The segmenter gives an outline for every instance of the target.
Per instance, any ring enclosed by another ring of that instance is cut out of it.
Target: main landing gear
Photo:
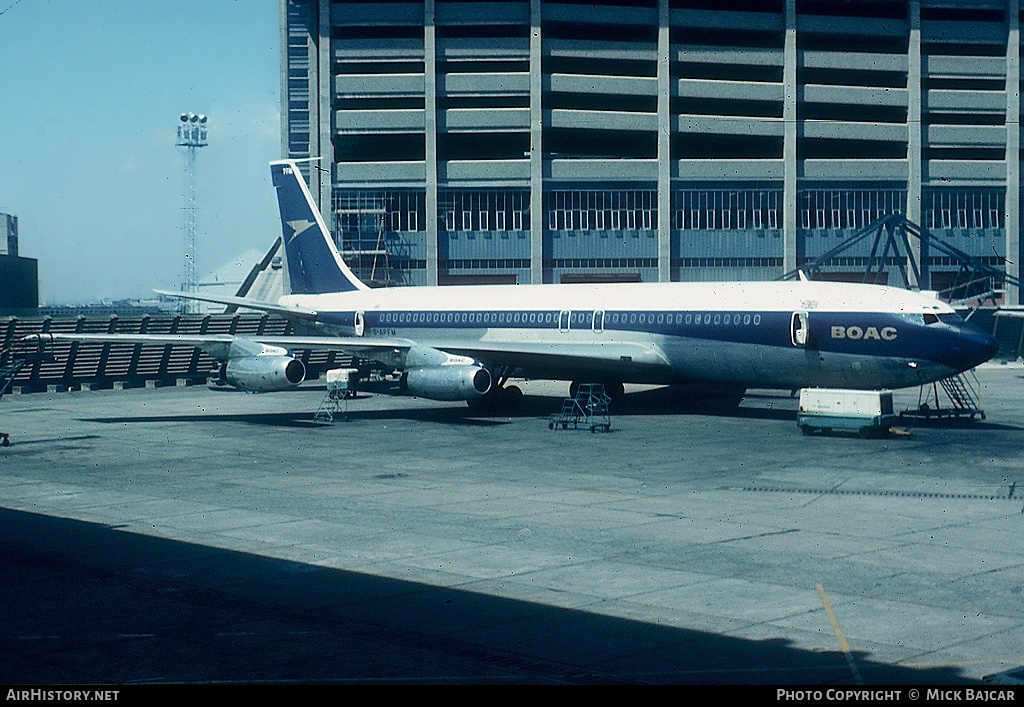
[[[612,403],[617,403],[621,401],[625,393],[624,384],[616,381],[603,381],[604,390],[604,394],[610,398]],[[569,388],[569,397],[575,399],[578,393],[581,384],[590,381],[571,381]]]
[[[479,398],[467,402],[471,412],[483,414],[510,414],[516,412],[521,408],[523,400],[523,391],[516,385],[506,385],[508,377],[495,375],[495,383],[490,392]]]
[[[746,393],[746,387],[742,385],[720,384],[676,384],[670,388],[684,410],[705,414],[732,414],[737,411]]]

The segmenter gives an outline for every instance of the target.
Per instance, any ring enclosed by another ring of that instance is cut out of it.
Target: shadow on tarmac
[[[756,420],[795,421],[797,402],[788,393],[761,391],[748,393],[739,407],[726,401],[709,400],[693,394],[682,387],[666,386],[628,393],[609,407],[613,422],[611,431],[615,431],[614,418],[674,415],[691,415]],[[439,403],[428,408],[420,404],[372,409],[361,408],[360,402],[375,396],[364,393],[349,401],[347,416],[353,420],[410,420],[473,427],[500,426],[511,418],[547,418],[561,410],[564,397],[528,395],[521,398],[517,409],[493,412],[475,411],[463,404]],[[144,423],[232,422],[279,427],[306,428],[320,426],[314,419],[314,411],[260,412],[256,411],[244,413],[187,413],[167,415],[138,415],[82,418],[86,421],[117,424]],[[1024,431],[1022,427],[971,419],[931,418],[904,416],[896,427],[939,428],[960,428],[981,431]]]
[[[718,415],[745,418],[774,419],[795,419],[795,411],[765,407],[746,407],[722,404],[689,394],[686,390],[670,386],[628,393],[612,404],[610,410],[613,415],[652,416],[687,414]],[[471,424],[480,424],[487,420],[515,417],[547,417],[561,410],[564,397],[545,395],[527,395],[522,397],[516,409],[493,412],[475,411],[463,404],[438,403],[437,407],[414,406],[382,409],[360,409],[360,401],[374,396],[366,393],[361,393],[349,401],[348,415],[361,419],[402,419]],[[145,415],[84,418],[89,421],[121,424],[135,422],[232,421],[279,426],[305,426],[313,424],[313,411],[304,410],[300,412],[248,413],[219,414],[187,413],[172,415]],[[773,397],[785,399],[788,395],[774,396],[762,394],[751,396],[760,398]],[[408,399],[432,402],[410,396]],[[398,401],[404,396],[392,396]]]
[[[0,682],[11,684],[241,683],[544,684],[669,684],[852,685],[855,680],[846,656],[840,651],[816,652],[795,648],[786,640],[753,640],[630,620],[146,536],[103,525],[0,508],[0,583],[5,589],[4,621],[0,623]],[[864,683],[918,685],[978,684],[952,667],[917,669],[873,662],[865,652],[850,654]]]

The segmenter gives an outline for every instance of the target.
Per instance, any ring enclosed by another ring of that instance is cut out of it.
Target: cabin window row
[[[734,326],[747,325],[759,326],[761,322],[761,314],[739,313],[700,313],[686,314],[632,312],[628,313],[610,313],[605,320],[612,325],[621,324],[694,325],[730,325]]]
[[[593,327],[595,312],[587,310],[561,313],[554,312],[383,312],[378,317],[381,325],[430,324],[478,324],[488,326],[508,324],[515,325],[554,326]],[[604,315],[605,326],[654,325],[691,325],[760,326],[762,315],[747,313],[685,313],[645,312],[611,312]]]

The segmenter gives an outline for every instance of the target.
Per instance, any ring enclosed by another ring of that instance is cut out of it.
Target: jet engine
[[[225,364],[223,375],[225,381],[231,385],[244,390],[255,392],[270,392],[287,390],[298,386],[305,378],[306,370],[302,362],[287,355],[261,355],[232,358]]]
[[[481,397],[490,391],[492,383],[491,374],[483,364],[470,357],[448,353],[428,346],[418,344],[411,347],[406,354],[404,364],[405,370],[400,379],[400,387],[405,393],[430,399],[447,401],[474,400]]]
[[[492,380],[489,370],[478,364],[456,365],[434,366],[408,369],[402,377],[402,386],[406,393],[435,400],[453,401],[472,400],[482,397],[491,389]]]

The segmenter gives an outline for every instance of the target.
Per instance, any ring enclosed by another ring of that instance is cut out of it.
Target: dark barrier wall
[[[38,272],[37,259],[0,255],[0,310],[23,309],[36,309],[38,305]]]
[[[25,393],[59,390],[98,389],[143,387],[147,385],[175,385],[179,380],[188,383],[204,383],[215,374],[216,364],[207,354],[191,346],[152,344],[112,344],[57,342],[47,350],[54,355],[22,367],[12,382],[12,390]],[[10,362],[35,349],[20,340],[32,334],[50,332],[87,332],[104,333],[286,335],[293,333],[289,321],[277,317],[257,314],[235,314],[230,315],[145,315],[126,317],[57,319],[48,317],[37,319],[8,318],[0,321],[0,371]],[[351,358],[333,351],[313,351],[297,349],[292,352],[307,366],[307,378],[317,378],[326,369],[349,366]]]

